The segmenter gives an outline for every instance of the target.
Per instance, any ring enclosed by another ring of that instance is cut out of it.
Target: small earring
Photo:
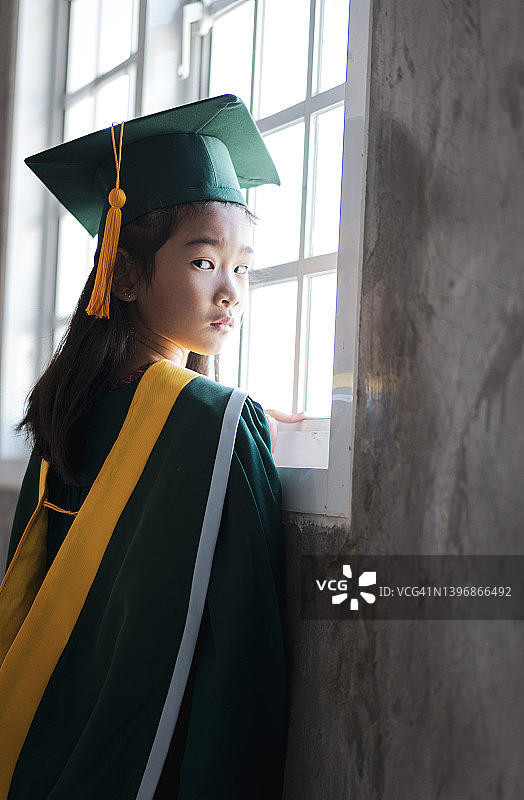
[[[134,297],[134,293],[129,289],[127,289],[124,291],[124,295],[129,298],[130,298]]]

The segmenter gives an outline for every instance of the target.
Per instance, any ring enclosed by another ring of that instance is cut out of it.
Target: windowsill
[[[279,471],[282,488],[282,511],[324,515],[328,512],[326,507],[329,453],[330,418],[309,418],[297,423],[278,423],[278,435],[274,454],[274,459]]]
[[[296,423],[278,423],[278,431],[277,440],[273,456],[277,467],[328,469],[330,424],[330,418],[308,418]]]

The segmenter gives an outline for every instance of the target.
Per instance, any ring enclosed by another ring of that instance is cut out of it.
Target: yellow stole
[[[47,540],[46,480],[50,463],[41,461],[38,504],[25,530],[0,588],[0,799],[7,798],[14,768],[44,691],[76,623],[118,520],[139,479],[155,443],[182,388],[199,374],[162,359],[149,367],[139,382],[122,428],[49,570],[45,576]]]

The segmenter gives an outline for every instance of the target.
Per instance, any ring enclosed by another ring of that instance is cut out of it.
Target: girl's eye
[[[212,262],[206,259],[197,259],[192,262],[197,268],[205,270],[213,269],[213,265]]]
[[[243,275],[247,273],[249,269],[247,265],[240,265],[235,268],[235,272],[238,274]]]

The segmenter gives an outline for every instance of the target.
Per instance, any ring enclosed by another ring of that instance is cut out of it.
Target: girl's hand
[[[264,409],[265,414],[270,428],[271,444],[271,453],[273,453],[275,449],[277,439],[278,431],[277,421],[288,423],[292,423],[302,421],[306,416],[305,410],[294,414],[289,414],[273,409]]]

